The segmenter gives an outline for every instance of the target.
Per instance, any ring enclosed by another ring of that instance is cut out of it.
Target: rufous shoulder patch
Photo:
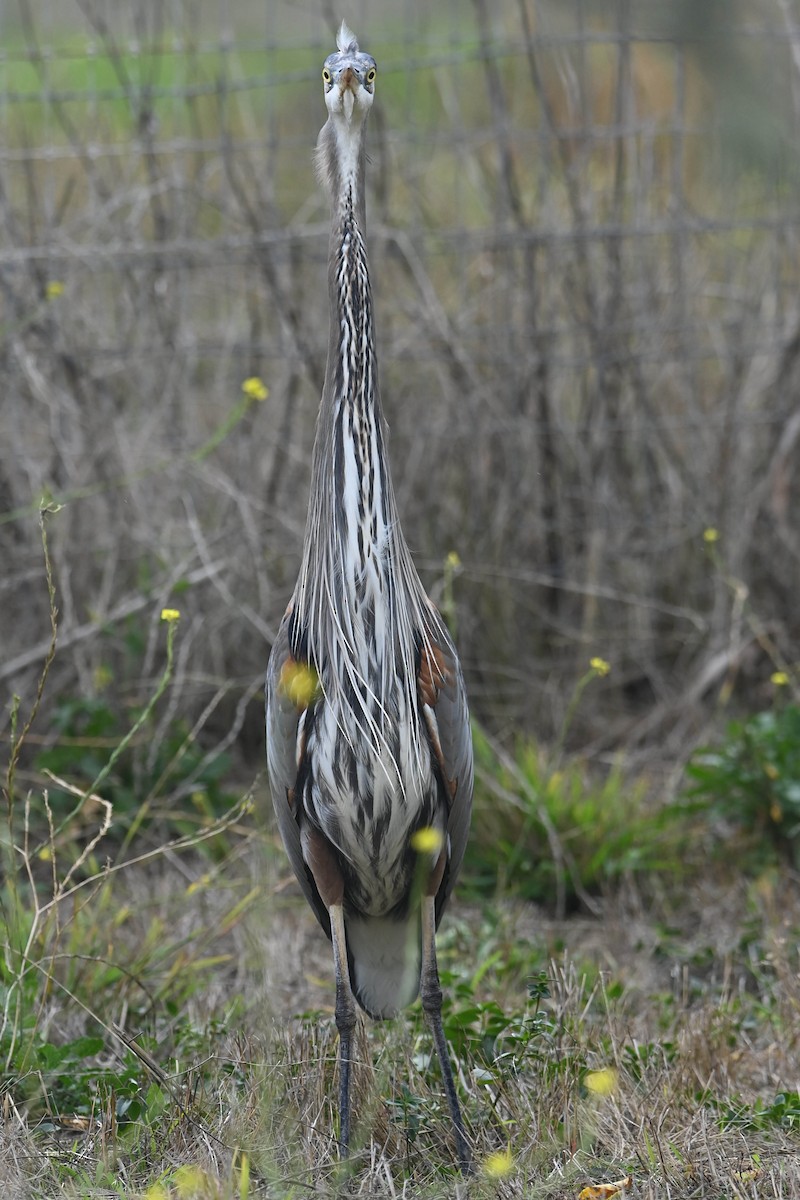
[[[422,647],[420,665],[418,675],[418,689],[423,704],[435,707],[439,692],[450,684],[452,677],[448,655],[437,645],[432,643],[428,643]]]

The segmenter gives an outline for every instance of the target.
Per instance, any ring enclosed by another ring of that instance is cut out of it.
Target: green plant
[[[29,715],[22,720],[19,700],[12,705],[11,740],[0,818],[0,851],[4,867],[0,895],[0,1091],[9,1110],[35,1117],[40,1135],[77,1136],[107,1143],[118,1135],[129,1146],[154,1137],[166,1109],[184,1113],[180,1089],[158,1065],[159,1058],[187,1059],[197,1047],[197,1032],[186,1015],[187,1003],[203,978],[226,958],[206,951],[220,931],[215,922],[196,923],[191,933],[170,929],[142,889],[130,904],[120,903],[119,873],[130,864],[97,859],[108,850],[113,806],[130,804],[129,832],[142,825],[142,811],[124,791],[129,751],[152,724],[154,712],[171,679],[178,614],[172,609],[161,612],[167,627],[165,666],[151,696],[124,730],[106,704],[94,700],[69,703],[60,710],[62,728],[78,729],[81,736],[52,751],[51,765],[79,776],[80,786],[65,781],[61,794],[20,792],[17,768],[39,708],[55,652],[57,629],[56,597],[43,510],[41,530],[50,607],[51,643]],[[151,796],[176,783],[172,772],[194,768],[193,787],[216,786],[222,767],[205,763],[184,733],[171,727],[153,760]],[[219,838],[250,804],[247,797],[223,818],[134,856],[138,865]],[[139,1034],[136,1042],[110,1022],[119,1013],[148,1030],[167,1029],[158,1037]],[[220,924],[229,928],[249,906],[256,888],[230,906]],[[190,884],[187,895],[209,886],[212,870]]]
[[[472,834],[467,852],[465,876],[480,893],[509,892],[550,905],[562,914],[581,902],[591,907],[592,896],[625,876],[660,872],[679,873],[688,832],[678,807],[655,807],[649,799],[650,782],[645,778],[629,779],[619,761],[600,776],[578,759],[554,765],[551,756],[531,741],[519,741],[511,754],[495,744],[476,728],[474,735],[477,780]]]
[[[26,1058],[20,1056],[15,1062],[14,1100],[19,1103],[24,1097],[36,1112],[46,1106],[53,1124],[57,1128],[56,1114],[69,1114],[70,1119],[89,1116],[109,1107],[117,1120],[140,1116],[146,1105],[138,1098],[143,1078],[142,1063],[128,1050],[121,1059],[109,1058],[104,1038],[94,1034],[84,1034],[70,1041],[58,1043],[42,1039],[31,1039],[26,1048]]]
[[[476,997],[474,985],[470,980],[451,984],[446,975],[446,997],[443,1007],[445,1028],[449,1041],[459,1058],[476,1064],[476,1069],[490,1072],[500,1077],[517,1073],[525,1064],[546,1056],[541,1047],[549,1046],[553,1041],[554,1025],[552,1017],[541,1005],[549,994],[547,972],[539,972],[528,982],[528,1003],[521,1009],[510,1013],[494,999],[481,1000]]]
[[[0,894],[0,909],[4,918],[5,936],[0,964],[0,1048],[6,1069],[20,1085],[31,1075],[40,1082],[53,1071],[57,1082],[75,1078],[74,1059],[93,1055],[99,1049],[93,1037],[80,1038],[60,1046],[51,1044],[41,1028],[49,994],[59,983],[57,966],[67,929],[76,920],[61,913],[63,902],[79,892],[81,875],[91,867],[93,852],[109,831],[112,805],[94,795],[140,728],[145,724],[171,678],[175,625],[169,624],[165,669],[152,698],[88,784],[65,813],[55,814],[46,794],[41,798],[44,817],[41,830],[32,819],[31,795],[19,796],[15,774],[22,750],[36,717],[55,652],[57,625],[55,590],[43,510],[40,521],[51,621],[51,643],[28,720],[18,725],[19,700],[13,703],[11,747],[3,792],[5,801],[1,842],[5,860],[4,882]],[[88,800],[96,800],[100,811],[92,834],[83,848],[65,847],[65,834],[71,822],[83,814]],[[46,864],[47,875],[40,873],[39,864]],[[70,1069],[59,1070],[66,1061]]]
[[[139,732],[116,758],[103,787],[103,795],[113,804],[115,834],[141,827],[147,814],[149,824],[160,817],[171,832],[189,833],[202,820],[213,819],[228,810],[236,798],[224,788],[224,780],[230,771],[230,756],[223,752],[207,756],[186,721],[176,717],[154,743],[152,709],[142,705],[131,714],[120,714],[103,695],[63,699],[56,707],[52,723],[57,736],[53,744],[35,755],[34,766],[51,779],[67,780],[84,791],[106,766],[112,750],[122,742],[133,718]],[[48,789],[52,814],[59,818],[72,805],[72,794],[56,783]]]
[[[800,706],[790,704],[779,709],[764,711],[744,720],[730,722],[721,746],[700,748],[695,752],[685,771],[693,782],[686,795],[705,804],[709,814],[737,830],[744,838],[756,867],[779,856],[797,864],[800,859]]]
[[[733,1128],[743,1130],[764,1130],[773,1126],[796,1132],[800,1129],[800,1091],[785,1091],[779,1093],[769,1102],[760,1101],[750,1105],[737,1098],[727,1102],[712,1101],[712,1106],[718,1109],[721,1128]]]

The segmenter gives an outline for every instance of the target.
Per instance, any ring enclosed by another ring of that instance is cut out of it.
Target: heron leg
[[[339,1100],[340,1125],[339,1138],[340,1156],[346,1157],[349,1149],[350,1131],[350,1083],[353,1035],[356,1023],[356,1004],[351,985],[347,956],[343,908],[341,903],[329,907],[330,914],[336,989],[335,1019],[339,1037],[339,1061],[340,1067]]]
[[[430,1025],[439,1060],[454,1131],[457,1155],[462,1172],[467,1175],[470,1171],[471,1157],[466,1137],[442,1020],[442,994],[438,972],[435,944],[435,895],[424,895],[422,901],[422,939],[421,994],[422,1005]]]
[[[330,917],[336,988],[335,1019],[339,1037],[339,1052],[340,1074],[339,1099],[340,1124],[339,1139],[340,1156],[346,1157],[349,1148],[350,1130],[350,1083],[353,1033],[356,1025],[356,1005],[349,974],[343,904],[344,883],[334,850],[319,829],[306,822],[301,828],[301,842],[304,859],[311,872],[320,895],[329,912]]]

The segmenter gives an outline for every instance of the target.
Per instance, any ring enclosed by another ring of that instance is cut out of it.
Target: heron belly
[[[382,732],[376,726],[355,739],[344,735],[334,707],[322,705],[308,740],[307,754],[310,767],[303,795],[304,812],[339,853],[345,882],[345,902],[348,909],[370,917],[384,917],[401,907],[411,891],[416,858],[408,843],[412,833],[422,826],[432,826],[444,833],[446,821],[430,755],[414,752],[421,742],[412,722],[394,722]]]

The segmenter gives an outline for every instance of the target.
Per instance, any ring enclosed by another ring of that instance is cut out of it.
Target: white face
[[[376,72],[375,61],[366,53],[346,51],[330,55],[326,60],[322,71],[326,106],[332,118],[343,120],[349,125],[363,122],[373,103]]]

